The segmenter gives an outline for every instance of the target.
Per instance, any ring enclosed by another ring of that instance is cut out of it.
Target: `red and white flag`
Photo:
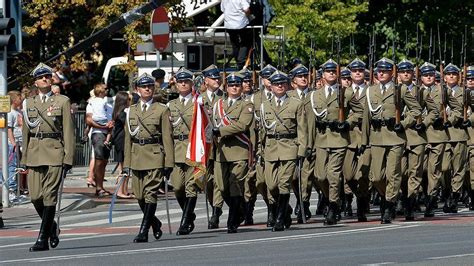
[[[204,188],[206,168],[208,158],[212,139],[212,126],[208,116],[203,107],[202,98],[198,94],[194,94],[194,105],[192,121],[189,136],[189,142],[186,155],[186,163],[195,168],[193,174],[195,182],[202,190]]]

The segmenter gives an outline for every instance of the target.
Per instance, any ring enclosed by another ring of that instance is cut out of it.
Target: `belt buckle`
[[[43,139],[43,132],[37,132],[36,134],[36,138],[41,139]]]
[[[147,144],[145,143],[145,139],[141,138],[143,139],[139,139],[138,143],[139,141],[139,145],[143,146],[143,145]]]
[[[280,133],[275,133],[275,135],[274,135],[276,140],[280,140]]]
[[[178,140],[183,141],[184,141],[184,136],[181,132],[178,136]]]

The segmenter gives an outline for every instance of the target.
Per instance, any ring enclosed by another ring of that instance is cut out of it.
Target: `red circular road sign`
[[[165,50],[168,45],[169,41],[169,19],[166,11],[164,7],[159,7],[153,11],[150,26],[150,31],[152,36],[152,40],[155,48],[161,52]]]

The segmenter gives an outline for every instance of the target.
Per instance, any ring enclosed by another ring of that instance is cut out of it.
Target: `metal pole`
[[[7,183],[8,175],[8,151],[7,128],[7,116],[5,116],[5,127],[0,129],[0,135],[2,150],[2,168],[3,182],[2,195],[2,201],[3,207],[8,208],[9,206],[8,181]],[[7,93],[7,47],[4,47],[0,52],[0,95],[4,97]],[[5,0],[0,0],[0,9],[3,10],[3,13],[6,14],[6,4]]]
[[[264,67],[263,58],[264,51],[263,53],[264,45],[264,26],[261,26],[260,29],[260,69],[261,71]],[[259,74],[259,89],[262,90],[263,88],[263,83],[262,79]]]
[[[158,50],[156,50],[156,67],[159,68],[160,68],[160,51]]]

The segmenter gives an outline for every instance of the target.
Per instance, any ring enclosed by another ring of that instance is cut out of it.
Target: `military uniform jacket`
[[[354,127],[350,127],[352,128],[349,132],[350,142],[348,146],[348,148],[355,149],[359,147],[362,143],[362,133],[361,129],[362,125],[362,117],[364,109],[362,112],[358,117],[358,120]],[[367,108],[366,107],[365,105],[366,103],[366,91],[368,87],[364,88],[363,89],[361,86],[359,95],[358,100],[363,109]],[[345,90],[352,90],[354,94],[353,98],[357,99],[357,97],[351,86]],[[348,119],[354,119],[350,117],[354,114],[351,109],[351,111],[348,116]]]
[[[365,145],[386,146],[401,145],[406,144],[407,137],[405,131],[399,132],[395,132],[391,127],[383,126],[379,129],[375,129],[372,122],[376,119],[386,120],[395,118],[395,104],[394,85],[392,82],[383,96],[379,85],[374,85],[369,87],[366,92],[366,107],[364,110],[362,125],[362,144]],[[401,95],[401,102],[400,110],[403,111],[407,105],[407,109],[404,118],[402,116],[401,124],[405,129],[413,126],[416,122],[416,117],[421,115],[421,107],[414,96],[407,92],[407,88],[402,86],[400,91]]]
[[[458,86],[455,86],[457,87],[451,89],[450,93],[456,101],[460,107],[460,114],[461,114],[458,119],[453,119],[451,122],[453,126],[448,128],[449,142],[456,142],[467,141],[469,138],[469,136],[466,129],[462,127],[462,119],[463,101],[464,89]]]
[[[470,146],[474,145],[474,128],[472,125],[474,125],[474,116],[473,112],[474,108],[474,102],[471,100],[474,99],[474,88],[468,88],[470,93],[471,105],[469,106],[468,113],[468,119],[469,119],[471,123],[471,126],[467,128],[468,133],[469,137],[467,144]]]
[[[216,94],[212,100],[208,97],[207,90],[200,94],[204,108],[205,109],[207,113],[209,118],[211,118],[213,113],[213,108],[216,102],[224,96],[224,94],[222,90],[221,89],[217,89],[214,93]],[[211,160],[215,159],[215,147],[213,144],[211,147],[211,151],[209,157]],[[214,123],[214,119],[210,119],[212,124],[213,123]],[[213,127],[217,125],[213,124]]]
[[[221,162],[225,162],[244,161],[249,159],[249,145],[245,143],[237,137],[244,133],[248,140],[250,137],[250,132],[249,130],[252,124],[253,118],[253,105],[250,101],[236,100],[229,108],[227,99],[222,99],[222,105],[225,115],[230,123],[229,125],[225,125],[219,114],[218,103],[214,105],[213,119],[215,124],[219,127],[220,135],[217,140],[216,151],[216,161]]]
[[[261,105],[262,120],[265,139],[264,140],[264,152],[266,161],[278,161],[293,160],[297,159],[297,156],[304,156],[307,145],[307,126],[306,117],[303,104],[300,100],[293,97],[287,97],[278,110],[275,99],[264,101]],[[276,138],[270,136],[278,136],[284,134],[292,134],[297,137],[292,138]]]
[[[336,125],[338,121],[339,105],[337,99],[337,93],[333,93],[327,99],[324,88],[313,92],[308,96],[310,104],[306,107],[310,109],[306,111],[308,119],[308,126],[309,130],[308,143],[310,147],[314,146],[320,148],[343,148],[348,146],[350,142],[349,132],[340,132],[337,128],[331,129],[327,126],[325,130],[318,129],[317,123],[333,123]],[[352,89],[345,89],[344,96],[344,116],[352,129],[356,126],[361,116],[362,116],[363,108],[359,101],[354,96]],[[353,113],[349,116],[350,111]]]
[[[439,117],[439,111],[433,100],[426,89],[417,87],[413,85],[410,91],[406,85],[401,85],[406,88],[408,93],[409,93],[416,98],[422,109],[422,123],[426,126],[427,130],[433,123],[436,118]],[[418,131],[411,127],[405,129],[407,137],[407,145],[412,146],[426,144],[427,142],[427,135],[426,131]],[[418,92],[420,95],[421,101],[418,100]]]
[[[436,126],[435,122],[431,125],[427,127],[427,135],[428,143],[444,143],[449,141],[448,130],[444,128],[442,120],[442,103],[441,86],[437,85],[433,85],[429,88],[425,87],[424,88],[428,93],[429,97],[433,100],[439,115],[435,120],[439,121]],[[448,99],[447,108],[449,106],[448,119],[452,124],[460,118],[461,114],[462,106],[456,101],[452,95],[452,91],[448,87],[447,91],[448,95]]]
[[[255,133],[256,147],[255,145],[256,155],[259,156],[264,157],[264,145],[262,141],[263,141],[264,137],[264,130],[262,130],[261,112],[260,110],[262,102],[268,100],[267,96],[265,95],[266,91],[265,89],[260,90],[262,91],[258,91],[254,93],[250,96],[250,101],[253,103],[254,107],[254,127]]]
[[[178,97],[177,99],[172,100],[167,104],[171,115],[170,119],[173,127],[174,149],[175,163],[185,163],[186,156],[189,139],[189,134],[192,122],[193,110],[194,105],[193,98],[189,99],[185,105],[183,106]]]
[[[141,108],[141,102],[129,107],[125,129],[124,167],[128,167],[134,170],[148,170],[167,167],[172,168],[174,165],[174,155],[173,134],[170,119],[170,112],[167,106],[163,104],[154,102],[150,106],[144,113]],[[135,142],[137,141],[146,140],[154,137],[159,139],[159,143],[145,144]]]
[[[59,166],[63,164],[73,165],[75,142],[75,135],[74,126],[71,114],[70,99],[62,95],[51,95],[43,104],[39,95],[25,99],[23,106],[23,111],[24,121],[22,130],[23,138],[23,155],[21,160],[21,164],[31,167],[44,166]],[[48,134],[51,133],[60,133],[61,136],[54,138],[42,137],[42,134]]]

